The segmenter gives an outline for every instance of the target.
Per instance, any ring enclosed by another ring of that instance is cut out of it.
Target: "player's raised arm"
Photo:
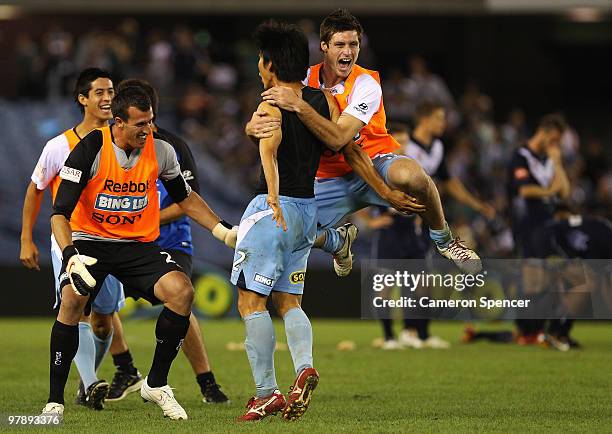
[[[315,136],[333,150],[338,151],[356,136],[365,123],[360,120],[349,115],[341,115],[337,123],[324,118],[305,101],[300,98],[292,89],[286,87],[276,86],[265,91],[262,94],[263,99],[270,104],[286,110],[296,112],[300,119]]]

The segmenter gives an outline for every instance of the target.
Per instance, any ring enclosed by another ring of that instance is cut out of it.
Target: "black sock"
[[[385,340],[393,340],[394,338],[394,334],[392,328],[392,320],[387,318],[385,319],[381,319],[383,327],[384,337]]]
[[[55,402],[60,404],[64,404],[64,391],[72,362],[78,349],[79,342],[78,325],[67,325],[56,320],[52,328],[50,343],[50,388],[49,397],[47,402]]]
[[[417,328],[418,324],[418,320],[409,318],[404,318],[404,329],[410,330],[411,331],[415,331]]]
[[[196,380],[200,387],[202,393],[204,393],[207,387],[213,384],[216,384],[216,381],[214,375],[211,370],[207,372],[199,374],[196,376]]]
[[[133,364],[133,360],[131,354],[129,350],[124,352],[113,356],[113,362],[117,369],[117,370],[134,376],[137,372],[137,370]]]
[[[167,377],[172,362],[178,353],[189,327],[189,315],[185,316],[175,313],[165,306],[158,318],[155,331],[157,343],[152,365],[148,376],[147,383],[150,387],[160,387],[167,384]]]
[[[415,320],[416,324],[416,328],[419,339],[424,340],[428,339],[429,335],[429,320],[427,319],[417,319],[419,320]]]

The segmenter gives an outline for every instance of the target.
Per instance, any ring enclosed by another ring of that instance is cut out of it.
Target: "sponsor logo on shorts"
[[[254,277],[254,281],[270,287],[274,286],[273,285],[273,279],[270,278],[259,274],[257,272]]]
[[[125,196],[118,196],[102,193],[98,193],[95,204],[95,209],[103,211],[139,212],[146,208],[148,204],[148,195],[136,196],[127,195]]]
[[[72,168],[67,166],[63,166],[61,170],[59,175],[61,179],[69,181],[76,183],[79,183],[81,179],[82,173],[82,171],[77,169]]]
[[[291,284],[298,284],[304,282],[305,278],[305,271],[298,271],[293,273],[289,276],[289,280]]]

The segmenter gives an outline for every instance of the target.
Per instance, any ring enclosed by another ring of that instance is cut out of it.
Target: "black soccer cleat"
[[[93,383],[87,388],[85,406],[95,410],[103,410],[105,400],[109,391],[110,385],[104,380],[100,380]]]
[[[229,398],[220,390],[220,386],[218,385],[213,376],[212,380],[205,381],[201,389],[203,397],[202,400],[205,403],[225,404],[229,404],[230,402]]]
[[[108,395],[106,400],[110,402],[122,400],[124,398],[129,394],[136,391],[139,391],[144,380],[144,379],[137,369],[135,374],[131,374],[117,369],[113,378]]]

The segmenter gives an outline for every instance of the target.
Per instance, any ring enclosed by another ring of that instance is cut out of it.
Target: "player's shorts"
[[[105,314],[110,314],[119,311],[125,304],[125,298],[122,284],[110,274],[104,281],[94,302],[91,304],[91,308],[98,313]],[[51,256],[55,280],[55,300],[54,309],[59,308],[61,301],[61,289],[59,277],[61,273],[62,265],[62,254],[58,245],[53,235],[51,237]]]
[[[154,304],[159,304],[160,300],[156,298],[153,291],[155,283],[163,276],[172,271],[183,271],[169,253],[163,250],[153,242],[120,242],[75,240],[74,244],[81,254],[93,257],[98,260],[96,264],[87,267],[89,271],[97,283],[91,298],[91,303],[95,302],[105,278],[111,274],[115,277],[124,285],[125,295],[136,298],[143,298]],[[69,280],[63,268],[60,278],[60,287],[69,284]]]
[[[182,250],[176,249],[161,249],[165,252],[170,255],[171,260],[180,266],[181,270],[191,279],[193,266],[192,265],[192,255]],[[142,296],[139,292],[128,287],[125,287],[125,294],[130,297],[136,300]],[[155,297],[156,298],[146,298],[151,304],[156,305],[163,303]]]
[[[389,203],[385,201],[367,185],[365,181],[356,174],[352,172],[344,176],[332,178],[316,178],[314,189],[317,207],[317,214],[318,226],[320,230],[335,226],[344,217],[368,206],[375,205],[389,207]],[[399,159],[410,157],[390,153],[376,156],[372,159],[374,167],[384,180],[388,183],[387,174],[392,163]]]
[[[261,193],[252,200],[243,215],[239,227],[237,243],[231,275],[231,282],[241,288],[245,288],[267,296],[273,291],[285,292],[292,294],[302,294],[303,292],[308,257],[316,236],[316,219],[317,211],[315,198],[297,198],[280,196],[280,204],[287,227],[287,231],[283,231],[272,218],[273,212],[266,202],[267,195]]]

